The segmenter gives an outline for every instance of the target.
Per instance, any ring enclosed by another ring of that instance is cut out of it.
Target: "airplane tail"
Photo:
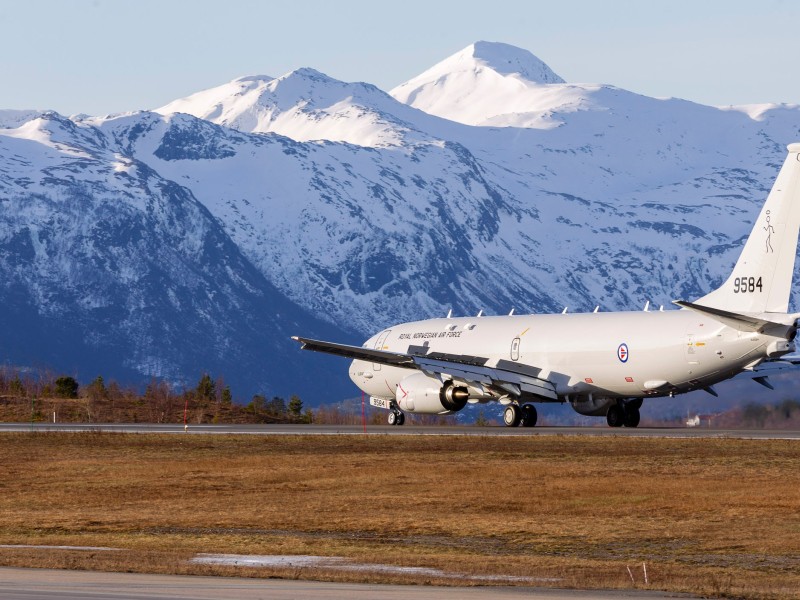
[[[784,163],[731,275],[723,285],[694,302],[699,305],[736,313],[787,313],[800,227],[800,143],[794,143],[788,146],[788,155]]]

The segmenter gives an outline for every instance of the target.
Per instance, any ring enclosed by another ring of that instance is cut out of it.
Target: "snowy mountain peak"
[[[496,42],[478,41],[473,44],[451,58],[459,57],[459,62],[464,63],[464,57],[471,57],[474,61],[503,75],[517,75],[531,82],[544,84],[565,83],[565,81],[550,69],[550,67],[530,52],[512,45]]]
[[[528,51],[503,43],[479,41],[440,62],[418,76],[395,88],[389,93],[397,100],[431,114],[470,125],[506,125],[543,128],[558,126],[545,114],[565,101],[561,93],[566,84],[563,79],[556,74],[543,62]],[[535,115],[526,115],[533,110],[537,111]],[[518,117],[522,113],[522,123]]]
[[[277,79],[284,80],[295,78],[301,78],[326,83],[341,84],[345,83],[331,77],[324,73],[310,67],[301,67],[290,72]]]

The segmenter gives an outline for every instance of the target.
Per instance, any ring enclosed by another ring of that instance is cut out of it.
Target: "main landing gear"
[[[642,404],[642,399],[629,400],[631,401],[617,403],[608,408],[607,416],[607,422],[610,427],[624,427],[634,428],[638,426],[640,421],[640,408]]]
[[[517,427],[515,426],[531,427],[535,426],[537,419],[537,412],[534,404],[525,404],[521,406],[514,404],[510,404],[504,409],[503,416],[504,425],[508,427]]]

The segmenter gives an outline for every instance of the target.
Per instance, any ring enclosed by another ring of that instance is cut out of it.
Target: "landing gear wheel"
[[[625,411],[624,426],[630,428],[634,428],[638,426],[640,421],[640,411],[636,408],[628,406]]]
[[[403,426],[405,419],[404,413],[399,410],[394,409],[389,412],[387,420],[389,425],[396,426]]]
[[[519,425],[521,417],[521,412],[519,408],[516,404],[509,404],[505,409],[503,415],[503,419],[505,426],[510,427],[515,427]]]
[[[607,422],[610,427],[621,427],[624,423],[625,417],[625,413],[623,409],[620,405],[615,404],[608,408],[607,417]]]
[[[524,427],[534,427],[536,424],[538,415],[535,406],[532,404],[524,404],[521,408],[521,419],[520,424]]]

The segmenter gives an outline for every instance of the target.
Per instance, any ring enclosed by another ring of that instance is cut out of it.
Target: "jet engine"
[[[398,385],[396,391],[396,400],[399,407],[403,410],[413,413],[436,414],[448,414],[459,411],[464,408],[470,396],[468,387],[460,386],[451,380],[442,383],[438,378],[419,372],[404,378]]]

